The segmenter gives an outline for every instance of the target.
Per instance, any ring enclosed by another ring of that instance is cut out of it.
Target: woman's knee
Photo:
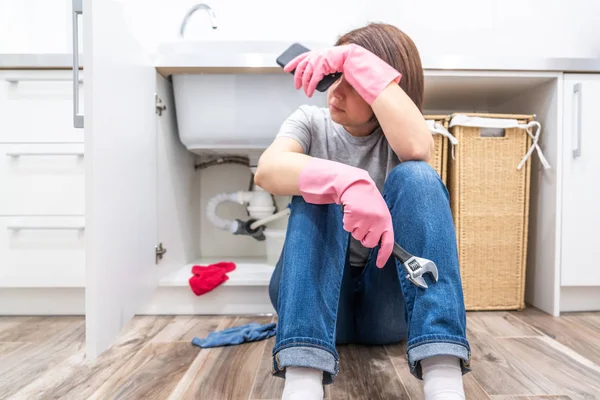
[[[334,214],[340,211],[336,210],[337,204],[315,204],[306,202],[302,196],[293,196],[290,203],[290,211],[291,209],[290,219],[295,217],[303,219],[322,219],[325,215]]]
[[[406,161],[399,164],[390,171],[385,182],[384,189],[384,193],[388,196],[399,195],[401,191],[415,195],[420,196],[430,193],[436,193],[443,192],[448,197],[446,188],[436,170],[428,163],[424,161]]]
[[[292,200],[290,208],[291,212],[289,217],[286,238],[286,244],[290,243],[291,251],[295,253],[305,253],[308,251],[315,251],[319,252],[325,244],[330,245],[338,244],[342,245],[347,234],[343,229],[343,214],[340,206],[336,204],[315,204],[306,202],[301,196],[295,196]]]

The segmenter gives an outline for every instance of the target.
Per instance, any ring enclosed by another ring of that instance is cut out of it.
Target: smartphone
[[[299,55],[311,50],[298,43],[293,43],[290,47],[281,54],[276,60],[277,64],[283,68],[287,64]],[[326,75],[318,84],[316,90],[321,92],[325,92],[342,74],[338,72],[333,74]],[[295,71],[291,71],[292,75]]]

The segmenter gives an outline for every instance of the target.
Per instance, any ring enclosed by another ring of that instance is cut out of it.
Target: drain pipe
[[[231,193],[224,193],[218,194],[210,199],[207,205],[206,209],[206,213],[208,217],[212,224],[218,228],[222,229],[227,231],[234,232],[238,229],[238,224],[236,220],[231,220],[220,218],[217,213],[217,209],[220,204],[228,201],[233,202],[240,203],[239,198],[238,192]]]
[[[240,191],[229,193],[224,193],[218,194],[211,198],[206,207],[206,213],[212,224],[218,228],[237,234],[249,235],[260,241],[265,239],[262,224],[252,228],[252,224],[256,222],[272,216],[275,210],[272,197],[269,193],[266,192],[261,188],[256,185],[253,191]],[[243,221],[239,219],[225,219],[218,216],[217,211],[218,206],[223,203],[228,201],[237,203],[241,205],[247,205],[247,209],[251,219],[247,221]]]

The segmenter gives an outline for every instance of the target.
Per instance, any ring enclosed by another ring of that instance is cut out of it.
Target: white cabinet
[[[600,187],[598,183],[600,175],[600,113],[597,108],[600,103],[600,74],[565,74],[563,106],[563,142],[562,223],[561,286],[600,286],[600,270],[598,263],[600,256],[600,248],[597,237],[600,226]]]
[[[85,266],[85,226],[84,139],[82,131],[74,128],[72,122],[73,87],[72,72],[67,70],[31,70],[14,68],[0,71],[0,180],[0,314],[65,314],[82,312],[84,305]]]

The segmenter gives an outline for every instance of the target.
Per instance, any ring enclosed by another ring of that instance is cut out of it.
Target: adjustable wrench
[[[416,285],[422,288],[428,288],[427,284],[422,276],[426,273],[431,273],[436,283],[438,279],[438,271],[437,267],[433,261],[426,259],[414,256],[402,248],[399,244],[395,242],[392,253],[404,267],[407,273],[406,278]]]

